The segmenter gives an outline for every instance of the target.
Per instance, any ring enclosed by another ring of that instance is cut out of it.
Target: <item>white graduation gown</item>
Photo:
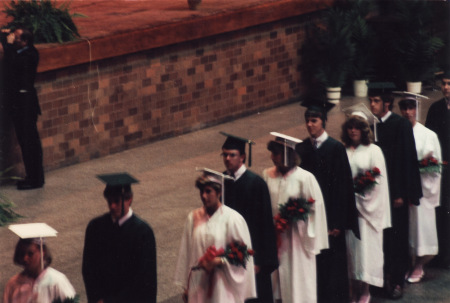
[[[353,177],[360,173],[377,167],[380,171],[380,175],[376,179],[377,184],[370,190],[364,193],[364,196],[359,194],[355,194],[356,205],[358,210],[358,218],[361,240],[357,239],[352,232],[346,232],[347,249],[349,272],[349,277],[355,280],[359,280],[375,286],[382,287],[384,282],[383,277],[383,267],[384,263],[383,246],[383,229],[387,228],[391,226],[391,218],[389,194],[385,161],[382,151],[377,145],[373,144],[367,145],[359,145],[356,149],[350,148],[346,149]]]
[[[217,249],[224,248],[233,241],[242,241],[251,249],[251,240],[246,222],[240,214],[229,207],[222,205],[210,218],[202,207],[189,213],[185,226],[182,238],[176,271],[175,283],[186,289],[188,285],[188,280],[190,268],[197,265],[199,260],[204,254],[210,246],[214,245]],[[212,295],[209,299],[207,295],[209,284],[208,274],[203,270],[198,270],[192,272],[189,284],[189,302],[193,302],[200,303],[204,302],[219,303],[240,303],[244,302],[246,298],[256,297],[256,290],[253,257],[250,257],[244,270],[244,267],[232,265],[227,262],[220,267],[216,267],[213,277],[213,290]]]
[[[272,279],[274,299],[281,299],[285,302],[294,303],[311,303],[317,301],[316,264],[316,256],[323,249],[328,248],[328,232],[324,202],[320,188],[314,176],[309,172],[298,167],[293,168],[285,177],[277,173],[275,167],[264,170],[263,175],[270,192],[273,216],[279,214],[279,205],[287,202],[289,198],[302,198],[306,199],[313,198],[315,202],[307,221],[299,221],[281,234],[281,245],[278,250],[279,268],[272,273]]]
[[[433,255],[437,255],[438,251],[438,243],[436,227],[435,207],[439,206],[441,182],[441,173],[421,173],[421,180],[423,196],[420,200],[420,206],[412,206],[409,208],[410,214],[410,244],[413,254],[418,256]],[[442,161],[440,144],[437,135],[432,131],[416,121],[413,130],[418,158],[419,161],[430,156],[432,156],[440,162]]]
[[[17,274],[10,279],[5,287],[3,299],[3,303],[31,303],[52,302],[59,298],[63,301],[67,298],[74,298],[76,294],[73,287],[65,275],[58,271],[50,267],[48,267],[34,280],[22,274]]]

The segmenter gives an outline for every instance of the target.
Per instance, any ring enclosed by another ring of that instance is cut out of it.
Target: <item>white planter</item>
[[[327,98],[329,102],[337,104],[338,103],[339,103],[341,96],[341,87],[327,87]]]
[[[368,81],[366,80],[355,80],[353,81],[354,95],[357,97],[367,97],[368,93],[368,84],[367,86]]]
[[[421,90],[422,82],[406,82],[407,88],[407,92],[415,93],[420,94],[421,92]]]

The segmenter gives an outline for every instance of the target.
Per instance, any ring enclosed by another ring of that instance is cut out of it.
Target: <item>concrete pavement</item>
[[[198,193],[194,186],[194,182],[199,173],[195,171],[195,167],[206,167],[221,171],[223,167],[220,150],[225,138],[218,131],[223,131],[253,139],[256,143],[253,149],[253,165],[251,169],[260,174],[264,168],[272,166],[266,144],[272,137],[268,132],[276,131],[300,138],[307,136],[303,115],[305,110],[296,103],[259,113],[240,119],[180,136],[168,139],[99,159],[52,171],[46,174],[45,188],[31,191],[17,191],[14,185],[3,185],[0,190],[14,200],[17,206],[15,210],[25,217],[18,223],[45,222],[59,231],[58,237],[47,240],[54,257],[53,267],[66,274],[81,297],[81,302],[86,302],[85,292],[81,274],[81,266],[85,227],[91,218],[106,212],[107,206],[102,196],[103,184],[95,178],[96,174],[127,171],[141,181],[133,186],[134,192],[133,210],[153,227],[157,242],[158,268],[158,302],[181,302],[179,294],[182,292],[172,283],[179,247],[180,237],[186,217],[189,211],[202,205]],[[402,302],[450,302],[450,291],[446,287],[450,279],[450,273],[442,270],[432,270],[423,284],[408,286],[408,292]],[[1,293],[8,279],[21,269],[12,263],[12,256],[17,237],[6,228],[0,228],[0,285]],[[366,99],[352,98],[347,97],[330,112],[327,127],[328,134],[336,138],[340,138],[340,127],[345,118],[339,109]],[[422,116],[426,113],[431,100],[422,104]],[[428,92],[434,101],[441,96],[440,92]],[[379,297],[372,302],[387,302]]]

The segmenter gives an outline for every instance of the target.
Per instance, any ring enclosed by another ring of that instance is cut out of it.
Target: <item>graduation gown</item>
[[[157,283],[156,276],[156,247],[154,235],[150,226],[134,214],[120,227],[114,224],[109,213],[94,219],[87,225],[82,267],[82,273],[89,302],[97,302],[100,298],[106,302],[156,302]]]
[[[212,296],[208,298],[207,293],[209,288],[210,278],[209,274],[202,270],[192,271],[189,281],[189,273],[191,268],[197,265],[199,260],[205,253],[209,247],[213,245],[218,249],[222,248],[225,249],[227,245],[233,241],[241,241],[250,247],[250,235],[245,221],[241,215],[227,206],[222,206],[210,217],[203,208],[196,209],[189,214],[185,226],[181,242],[175,277],[175,284],[182,286],[186,290],[189,284],[189,302],[204,303],[204,302],[217,303],[243,303],[246,298],[256,297],[253,256],[249,258],[245,269],[240,266],[231,265],[226,261],[224,265],[215,268],[212,278],[213,282]]]
[[[386,229],[384,233],[385,277],[389,279],[389,284],[402,286],[404,283],[404,277],[409,265],[408,257],[409,253],[408,229],[409,223],[408,214],[409,202],[417,205],[422,195],[420,176],[418,166],[417,155],[411,123],[406,119],[392,112],[389,117],[385,122],[377,124],[378,140],[376,143],[382,150],[385,158],[388,174],[388,180],[391,202],[392,228]],[[402,206],[394,209],[392,206],[395,198],[403,198],[404,202]]]
[[[361,239],[357,239],[351,232],[347,232],[346,236],[347,242],[347,251],[349,258],[349,274],[352,279],[362,281],[375,286],[382,287],[384,282],[383,277],[383,267],[384,263],[383,248],[383,230],[391,226],[391,218],[389,194],[387,179],[388,177],[384,157],[380,148],[372,143],[368,145],[360,145],[354,149],[350,147],[346,149],[352,173],[353,178],[359,174],[377,167],[380,171],[380,176],[376,177],[376,185],[371,189],[365,192],[364,195],[359,194],[355,194],[356,204],[359,213],[358,220]]]
[[[280,263],[279,268],[272,275],[274,297],[288,303],[312,303],[317,301],[316,276],[316,260],[315,256],[328,247],[328,230],[326,220],[325,208],[320,188],[314,176],[310,173],[298,167],[293,168],[287,175],[283,176],[277,172],[275,166],[264,171],[263,175],[268,185],[271,197],[273,215],[279,214],[279,205],[287,202],[289,198],[302,198],[306,199],[313,198],[315,202],[307,221],[298,221],[280,235],[281,239],[281,244],[278,250],[278,255]]]
[[[272,302],[272,294],[270,274],[278,267],[278,263],[275,228],[274,228],[270,197],[266,182],[258,175],[247,169],[241,177],[235,182],[231,180],[226,180],[225,187],[225,205],[235,210],[245,218],[251,236],[252,246],[255,251],[254,261],[256,265],[260,267],[260,273],[256,274],[256,283],[258,298],[266,302]]]
[[[63,301],[66,299],[73,299],[76,295],[75,290],[65,275],[58,271],[48,266],[35,280],[22,273],[16,275],[11,278],[6,285],[3,296],[3,303],[29,303],[52,302],[59,299]]]
[[[436,208],[436,217],[438,233],[439,249],[439,255],[441,263],[446,266],[450,265],[450,241],[448,237],[450,233],[450,168],[448,163],[442,170],[440,206]],[[447,106],[447,101],[443,98],[430,106],[427,116],[425,126],[436,133],[440,142],[442,153],[442,160],[449,162],[450,160],[450,111]]]
[[[441,174],[437,172],[424,172],[420,174],[423,194],[419,206],[413,206],[409,208],[410,216],[410,232],[409,237],[410,241],[410,245],[413,250],[413,254],[418,256],[431,255],[436,255],[438,252],[438,244],[436,227],[435,208],[439,206],[440,198]],[[417,122],[413,129],[418,159],[420,161],[428,157],[432,156],[440,162],[442,161],[440,144],[436,134],[421,124]]]
[[[352,230],[357,237],[359,237],[359,231],[357,213],[353,188],[353,182],[345,147],[335,139],[328,137],[318,149],[314,149],[310,139],[306,138],[302,143],[297,144],[296,150],[301,159],[301,163],[300,167],[312,173],[318,181],[324,200],[327,220],[328,230],[337,229],[341,231],[340,235],[336,237],[329,237],[329,245],[330,249],[324,251],[317,256],[318,302],[347,302],[349,290],[347,260],[345,237],[345,230]]]

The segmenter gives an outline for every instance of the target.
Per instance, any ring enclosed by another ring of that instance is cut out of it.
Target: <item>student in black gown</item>
[[[349,290],[345,230],[352,230],[359,239],[358,217],[353,189],[353,181],[345,146],[328,135],[324,128],[327,120],[327,113],[334,105],[330,103],[325,103],[320,100],[308,100],[301,104],[307,108],[305,114],[306,126],[310,137],[305,139],[295,147],[301,159],[300,167],[312,173],[316,178],[320,186],[324,199],[326,210],[330,248],[317,255],[317,276],[318,302],[349,302]]]
[[[405,275],[409,266],[408,234],[409,223],[408,208],[410,204],[418,205],[422,194],[422,190],[414,137],[411,124],[408,120],[392,112],[394,99],[391,93],[382,86],[378,87],[369,89],[370,108],[373,114],[379,118],[380,123],[376,124],[376,134],[377,140],[376,144],[381,148],[385,157],[386,163],[391,204],[391,210],[392,228],[384,229],[384,253],[385,261],[384,265],[385,287],[388,296],[393,299],[402,298]]]
[[[224,204],[240,213],[244,218],[248,226],[251,238],[253,251],[255,251],[254,260],[256,276],[257,299],[251,302],[273,302],[272,286],[271,281],[271,274],[278,266],[278,261],[275,229],[273,221],[270,197],[269,191],[266,183],[261,177],[248,169],[245,164],[246,157],[245,148],[247,143],[251,144],[252,141],[229,134],[221,133],[228,137],[222,147],[222,153],[224,164],[226,168],[225,174],[232,176],[235,180],[226,180],[224,200]],[[251,153],[249,150],[249,166],[251,165],[250,161]]]
[[[109,174],[98,177],[107,184],[104,192],[104,196],[108,203],[109,212],[92,220],[88,225],[86,232],[82,266],[82,273],[87,294],[88,302],[114,302],[121,303],[156,302],[157,285],[156,270],[156,246],[153,231],[147,223],[134,214],[131,208],[133,197],[130,184],[138,182],[128,174]]]
[[[443,94],[443,98],[437,101],[430,106],[426,119],[425,126],[435,132],[438,136],[442,150],[442,159],[448,163],[450,160],[450,69],[447,69],[441,77],[441,90]],[[436,208],[436,219],[438,233],[439,253],[437,258],[432,262],[442,267],[450,269],[450,240],[449,236],[450,232],[450,168],[448,164],[443,166],[442,172],[441,189],[441,197],[440,206]]]

